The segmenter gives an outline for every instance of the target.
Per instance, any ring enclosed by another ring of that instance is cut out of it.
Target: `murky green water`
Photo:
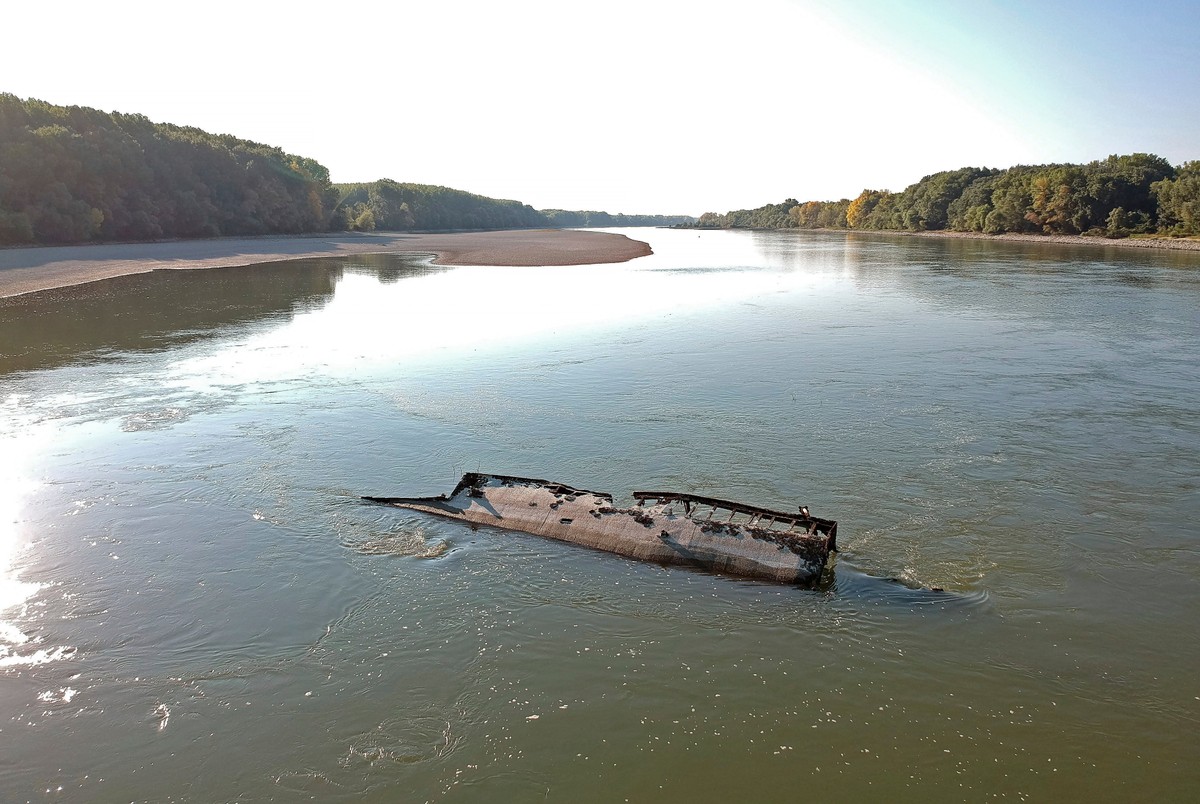
[[[134,277],[0,304],[0,799],[87,801],[465,801],[982,800],[1193,800],[1200,794],[1200,540],[1199,261],[1198,257],[896,238],[638,230],[657,255],[618,267],[430,269],[418,261],[376,257]],[[357,502],[358,494],[435,494],[472,469],[545,477],[622,496],[637,488],[674,488],[770,506],[805,504],[838,522],[842,551],[821,589],[800,590],[647,565],[523,535],[483,531]]]

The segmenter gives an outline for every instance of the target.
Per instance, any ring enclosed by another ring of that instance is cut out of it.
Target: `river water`
[[[865,800],[1195,800],[1200,794],[1200,415],[1200,259],[1196,255],[861,235],[635,230],[657,253],[624,265],[535,268],[437,268],[416,257],[362,257],[131,277],[0,302],[0,798],[7,801],[782,801],[811,796]],[[646,564],[526,535],[489,531],[359,502],[358,496],[447,493],[464,470],[542,477],[627,498],[635,488],[676,489],[838,519],[841,552],[817,589],[798,589]]]

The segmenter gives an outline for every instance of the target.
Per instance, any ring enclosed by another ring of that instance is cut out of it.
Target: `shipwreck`
[[[546,480],[474,472],[465,474],[450,495],[414,498],[392,497],[363,497],[368,501],[431,514],[464,522],[533,534],[664,565],[685,565],[725,574],[788,583],[809,584],[818,581],[836,545],[837,521],[813,517],[803,505],[797,514],[680,492],[633,491],[634,506],[626,508],[614,507],[612,494],[579,489]]]

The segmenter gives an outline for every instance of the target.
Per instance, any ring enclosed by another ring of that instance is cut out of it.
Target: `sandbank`
[[[276,261],[361,254],[400,253],[435,254],[435,264],[507,266],[574,265],[623,262],[653,253],[648,244],[618,234],[571,230],[511,230],[486,232],[426,233],[343,233],[303,236],[260,237],[0,249],[0,297],[14,296],[149,271],[235,267]]]

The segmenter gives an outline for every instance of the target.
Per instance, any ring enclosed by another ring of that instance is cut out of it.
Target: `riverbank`
[[[1151,249],[1181,251],[1200,251],[1200,239],[1191,238],[1145,237],[1113,239],[1078,235],[1054,235],[1009,233],[993,235],[976,232],[963,232],[944,230],[924,231],[824,229],[794,231],[815,231],[912,237],[978,240],[994,242],[1022,242],[1044,244],[1048,243],[1077,246],[1106,247],[1122,249]]]
[[[262,237],[53,247],[10,248],[0,250],[0,297],[13,296],[158,270],[182,270],[242,266],[283,260],[383,253],[434,253],[436,264],[507,266],[575,265],[623,262],[653,253],[648,244],[618,234],[571,230],[511,230],[507,231],[451,233],[345,233],[305,236]]]

